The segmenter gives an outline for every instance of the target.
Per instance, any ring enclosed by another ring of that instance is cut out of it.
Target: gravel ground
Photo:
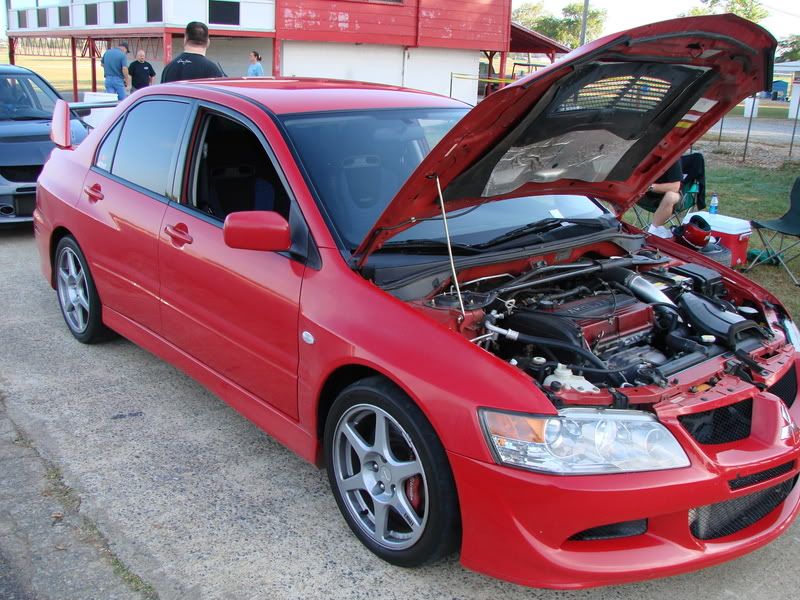
[[[73,497],[74,517],[88,520],[98,531],[107,551],[127,568],[107,576],[107,562],[90,553],[73,564],[85,577],[114,578],[137,576],[161,598],[227,599],[322,597],[326,598],[439,599],[665,599],[701,597],[707,600],[738,598],[781,600],[795,598],[800,582],[800,530],[796,525],[772,545],[733,562],[688,575],[620,587],[578,592],[555,592],[527,589],[468,572],[454,558],[419,570],[397,569],[378,560],[356,541],[339,515],[322,473],[294,456],[189,378],[121,338],[100,346],[84,346],[73,340],[65,328],[53,293],[40,276],[31,230],[0,231],[0,334],[4,359],[0,364],[0,384],[8,417],[40,459],[61,473],[61,486]],[[8,466],[0,462],[0,514],[29,501],[15,495],[17,488],[37,490],[35,480],[8,478]],[[25,564],[28,572],[35,571],[44,550],[23,556],[5,534],[0,536],[0,587],[4,564]],[[18,580],[17,598],[50,597]],[[33,524],[20,521],[15,525],[32,538],[43,535]],[[58,571],[52,572],[54,590]]]

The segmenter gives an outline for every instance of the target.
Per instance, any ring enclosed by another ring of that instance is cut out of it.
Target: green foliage
[[[562,10],[562,16],[558,17],[543,12],[543,4],[539,2],[530,2],[522,5],[513,11],[512,20],[526,27],[553,39],[572,48],[579,46],[583,12],[583,2],[576,2],[566,5]],[[587,21],[586,42],[591,41],[601,35],[607,13],[605,9],[597,9],[590,6]]]
[[[511,17],[513,22],[515,22],[529,29],[535,30],[537,20],[542,17],[543,9],[543,2],[539,1],[540,2],[527,2],[514,9]]]
[[[783,62],[800,60],[800,35],[796,34],[779,41],[777,52],[777,60]]]
[[[725,13],[732,13],[754,22],[759,22],[769,15],[768,10],[763,6],[759,0],[700,0],[701,5],[692,8],[687,12],[679,16],[696,16]]]

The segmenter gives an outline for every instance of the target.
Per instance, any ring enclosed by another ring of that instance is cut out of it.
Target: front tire
[[[327,418],[324,436],[325,462],[332,491],[341,512],[351,529],[367,548],[387,562],[404,567],[418,566],[444,557],[457,549],[460,541],[460,517],[454,481],[443,447],[432,427],[418,407],[395,385],[380,377],[370,377],[346,387],[336,399]]]
[[[59,242],[56,248],[54,266],[58,299],[63,317],[72,335],[80,342],[90,344],[106,340],[112,335],[102,322],[102,309],[99,297],[87,262],[75,239],[70,236],[65,236]]]

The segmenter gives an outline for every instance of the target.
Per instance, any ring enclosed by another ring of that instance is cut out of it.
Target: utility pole
[[[580,39],[580,46],[584,45],[586,41],[586,36],[587,26],[589,7],[589,0],[584,0],[584,4],[582,21]]]

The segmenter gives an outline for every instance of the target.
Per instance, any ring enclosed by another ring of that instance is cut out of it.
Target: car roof
[[[4,64],[0,64],[0,74],[4,75],[19,74],[36,74],[29,69],[15,65]]]
[[[277,114],[354,110],[384,108],[471,108],[468,104],[445,96],[401,87],[372,83],[324,79],[298,78],[240,78],[236,79],[216,79],[198,80],[168,84],[174,88],[178,88],[182,94],[191,95],[187,88],[202,88],[213,89],[253,100],[265,106]]]

